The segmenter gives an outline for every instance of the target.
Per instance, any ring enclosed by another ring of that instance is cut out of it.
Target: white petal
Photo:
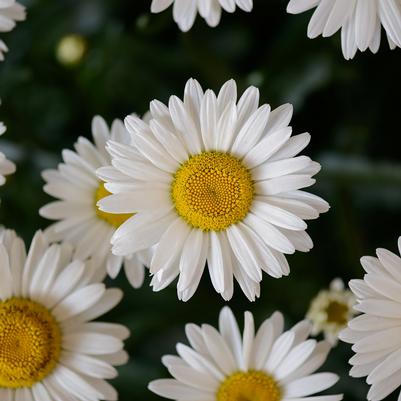
[[[273,323],[272,319],[266,319],[263,323],[258,330],[254,341],[251,360],[250,363],[250,368],[257,370],[260,370],[264,368],[267,358],[271,350],[271,347],[275,339],[274,336],[274,332]]]
[[[295,252],[295,249],[286,236],[285,236],[276,228],[271,224],[267,222],[262,220],[251,213],[250,212],[243,222],[251,228],[264,240],[266,244],[280,252],[291,254]]]
[[[268,120],[270,112],[270,105],[263,105],[252,114],[245,122],[239,132],[232,146],[231,151],[235,154],[241,155],[245,155],[252,149],[262,136]]]
[[[219,384],[218,381],[211,376],[200,372],[193,369],[187,366],[179,366],[175,365],[169,368],[170,374],[174,377],[180,382],[189,386],[197,389],[203,391],[208,389],[212,390],[218,387]]]
[[[212,392],[208,393],[205,391],[198,390],[190,387],[172,379],[161,379],[153,381],[149,384],[149,389],[153,392],[165,398],[175,400],[179,399],[189,401],[214,401],[214,396]]]
[[[332,373],[318,373],[298,379],[286,385],[286,397],[302,397],[314,394],[321,391],[325,390],[334,385],[338,381],[339,377]]]
[[[201,130],[205,151],[217,150],[218,141],[217,122],[217,100],[215,95],[213,91],[209,90],[205,93],[201,104],[200,115]]]
[[[215,362],[223,372],[227,375],[229,375],[236,370],[236,364],[232,353],[223,338],[216,329],[209,325],[202,325],[202,332],[204,341],[208,349],[211,356]]]
[[[244,323],[243,342],[242,346],[243,352],[243,360],[241,365],[241,369],[247,371],[250,367],[252,352],[254,341],[255,332],[253,316],[250,312],[246,311],[244,315]]]
[[[150,267],[150,272],[154,274],[161,270],[166,270],[174,263],[178,255],[181,251],[187,237],[190,232],[190,226],[184,222],[181,218],[176,218],[162,235],[153,256]]]
[[[288,331],[280,335],[273,345],[272,350],[267,360],[265,367],[266,371],[274,371],[281,362],[289,352],[293,344],[295,337],[295,333]]]
[[[303,13],[304,12],[308,10],[313,8],[318,5],[320,0],[290,0],[290,1],[287,6],[287,12],[293,14]]]
[[[307,360],[314,350],[316,346],[316,340],[307,340],[298,345],[293,348],[278,367],[275,372],[275,377],[279,380],[283,379],[286,377],[299,367]]]
[[[188,364],[193,368],[202,372],[211,374],[219,381],[224,380],[224,375],[218,367],[208,358],[196,352],[190,348],[184,345],[179,343],[177,346],[177,351],[181,358]]]
[[[399,349],[395,352],[390,354],[382,363],[378,364],[376,368],[370,373],[366,380],[368,384],[378,383],[379,382],[386,379],[393,374],[400,370],[401,370],[401,363],[400,361],[401,349]]]
[[[163,11],[168,8],[172,3],[173,5],[174,0],[152,0],[151,8],[151,12],[154,13],[158,13]]]
[[[115,368],[114,368],[109,364],[97,358],[90,356],[76,353],[68,352],[63,352],[61,363],[72,370],[74,370],[85,375],[88,375],[92,377],[104,379],[111,379],[116,378],[118,374]]]
[[[182,250],[179,269],[180,269],[180,276],[178,286],[179,291],[183,291],[194,284],[197,283],[204,271],[206,260],[206,247],[204,243],[207,242],[208,236],[198,229],[192,229],[188,235]]]
[[[105,292],[105,288],[104,284],[99,283],[95,283],[79,289],[67,297],[59,304],[52,311],[59,321],[63,321],[84,311],[88,309],[97,303],[101,298]]]
[[[85,396],[101,398],[102,394],[95,388],[85,381],[82,376],[81,376],[69,369],[59,364],[55,370],[52,375],[54,378],[55,382],[67,392],[72,394],[78,398],[85,397]]]
[[[8,254],[3,244],[0,244],[0,274],[1,278],[0,283],[0,299],[5,300],[12,296],[13,282],[12,274],[11,274]]]
[[[98,355],[109,354],[114,353],[120,351],[123,347],[122,341],[112,336],[98,333],[88,332],[75,332],[77,333],[68,334],[64,336],[63,341],[63,347],[67,350],[81,353],[91,355]]]
[[[213,231],[209,233],[210,237],[210,242],[209,253],[207,259],[209,270],[210,277],[213,285],[215,289],[219,294],[225,291],[225,273],[224,271],[226,267],[224,263],[225,261],[221,240],[218,234]]]
[[[194,155],[200,153],[202,149],[200,134],[197,128],[191,115],[187,111],[183,103],[180,99],[175,96],[172,96],[169,101],[169,107],[172,119],[177,131],[179,131],[190,154]]]
[[[389,348],[393,346],[400,345],[400,341],[401,327],[394,327],[386,330],[375,332],[358,341],[353,345],[352,349],[356,352],[371,352]]]
[[[242,350],[241,337],[237,322],[233,314],[233,313],[229,307],[224,307],[221,311],[219,317],[219,329],[222,335],[229,347],[232,351],[236,359],[236,364],[239,365],[242,360]]]
[[[357,2],[356,0],[336,0],[328,18],[327,22],[322,33],[323,37],[331,36],[338,31],[349,17],[354,10],[355,6]]]

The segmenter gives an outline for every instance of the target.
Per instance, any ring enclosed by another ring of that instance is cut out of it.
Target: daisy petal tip
[[[140,118],[135,115],[127,115],[124,120],[124,124],[127,130],[130,134],[136,134],[138,131],[138,125],[146,124]],[[114,141],[110,141],[108,142],[112,142]]]
[[[103,118],[99,115],[95,115],[92,120],[92,131],[95,131],[97,127],[104,124],[105,122]]]
[[[302,9],[300,9],[298,4],[296,3],[299,3],[299,0],[290,0],[286,8],[286,12],[290,14],[298,14],[302,12]]]
[[[159,387],[160,383],[163,379],[157,379],[159,380],[154,380],[150,382],[149,383],[147,387],[151,392],[158,394]]]
[[[44,206],[40,208],[38,212],[41,217],[47,218],[47,214],[46,212],[47,208],[48,207]]]
[[[231,308],[227,305],[226,305],[221,309],[220,314],[220,316],[223,317],[223,316],[230,317],[230,318],[234,316]]]
[[[222,293],[221,294],[221,295],[224,300],[225,301],[227,302],[231,300],[233,295],[233,293],[232,292],[228,293],[224,292]]]
[[[125,247],[120,246],[117,241],[114,242],[112,237],[111,244],[113,245],[112,248],[112,254],[116,256],[124,256],[127,254],[125,249],[123,248]]]

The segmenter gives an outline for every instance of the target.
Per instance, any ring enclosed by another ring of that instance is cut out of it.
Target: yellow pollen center
[[[243,220],[249,212],[254,195],[254,187],[250,172],[238,159],[231,155],[226,153],[210,151],[193,156],[180,167],[175,174],[171,189],[172,199],[178,214],[191,226],[206,231],[222,231],[230,226]]]
[[[20,298],[12,298],[0,303],[0,387],[11,388],[30,387],[47,376],[57,365],[61,349],[61,333],[59,325],[49,311],[41,305],[33,301]]]
[[[128,219],[134,215],[132,214],[114,214],[105,212],[100,210],[97,205],[98,201],[112,194],[104,187],[104,183],[102,181],[96,191],[95,198],[95,207],[97,216],[111,225],[116,228],[123,224]]]
[[[326,310],[327,318],[327,322],[331,323],[335,323],[340,325],[344,325],[346,324],[348,320],[347,316],[349,311],[349,307],[346,304],[335,301],[331,301],[327,307]]]
[[[220,386],[217,392],[216,401],[280,401],[282,397],[282,392],[276,381],[269,375],[263,372],[251,370],[247,372],[237,372],[228,377]]]

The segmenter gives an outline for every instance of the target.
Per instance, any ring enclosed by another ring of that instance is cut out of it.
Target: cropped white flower
[[[230,13],[233,13],[237,7],[247,12],[251,11],[253,7],[253,0],[152,0],[151,9],[152,13],[158,13],[164,11],[173,4],[173,16],[174,20],[182,31],[187,32],[193,25],[198,12],[206,21],[209,26],[214,27],[220,23],[222,9]]]
[[[340,279],[335,279],[331,282],[329,290],[321,290],[318,294],[312,301],[306,316],[313,324],[312,335],[317,335],[323,332],[326,340],[333,345],[337,344],[339,333],[355,315],[355,311],[353,310],[356,300],[352,292],[344,288],[344,282]]]
[[[312,395],[330,388],[338,381],[338,375],[331,373],[314,373],[324,362],[331,347],[326,341],[318,342],[308,338],[311,328],[309,321],[302,321],[289,330],[283,332],[284,321],[282,316],[278,311],[264,322],[255,335],[253,316],[250,312],[245,312],[245,326],[242,338],[234,316],[229,308],[225,306],[220,313],[219,331],[207,324],[200,326],[189,323],[186,327],[186,334],[191,347],[181,344],[176,345],[179,357],[170,355],[163,357],[162,361],[174,379],[162,379],[151,382],[149,386],[150,390],[163,397],[174,400],[231,401],[299,401],[303,400],[326,401],[337,401],[342,399],[342,395],[326,395],[310,397]]]
[[[71,261],[72,247],[65,244],[61,245],[55,244],[49,246],[44,236],[39,232],[35,235],[27,256],[23,241],[12,231],[2,231],[0,235],[0,397],[2,401],[14,400],[23,401],[40,401],[117,400],[117,394],[113,387],[104,380],[117,377],[117,371],[113,366],[127,362],[127,355],[123,348],[123,340],[128,337],[129,331],[122,325],[91,321],[112,309],[121,300],[122,292],[117,289],[106,289],[104,285],[93,279],[93,269],[78,260]]]
[[[0,0],[0,32],[8,32],[12,30],[16,25],[16,21],[21,21],[25,19],[25,8],[20,4],[14,0]],[[8,52],[8,49],[4,42],[0,39],[0,61],[4,60],[4,52]]]
[[[0,154],[0,186],[5,184],[5,180],[6,182],[5,176],[11,174],[15,172],[16,168],[14,164],[6,158],[6,157],[1,151]],[[6,128],[2,122],[0,122],[0,136],[4,134],[6,130]]]
[[[99,169],[98,173],[112,195],[103,199],[98,203],[101,210],[111,213],[139,213],[119,226],[112,238],[113,254],[126,255],[156,245],[150,268],[153,275],[152,286],[155,291],[165,288],[178,276],[178,297],[187,301],[196,291],[207,261],[209,272],[214,287],[226,300],[233,296],[233,276],[237,280],[247,297],[252,300],[258,295],[263,271],[276,278],[289,274],[289,266],[283,254],[290,254],[298,250],[308,252],[314,245],[305,230],[307,226],[303,219],[316,219],[319,214],[328,210],[328,204],[320,198],[299,189],[315,184],[312,178],[320,169],[320,165],[305,156],[294,157],[309,144],[310,135],[306,133],[291,137],[292,129],[288,125],[292,115],[292,106],[287,104],[271,112],[268,104],[259,107],[259,91],[254,87],[249,87],[238,101],[236,84],[232,80],[225,83],[217,97],[210,89],[204,93],[197,81],[189,80],[185,88],[184,101],[172,95],[168,107],[156,100],[150,104],[151,118],[149,123],[132,116],[126,117],[126,126],[132,137],[132,146],[110,141],[107,146],[112,158],[112,167]]]
[[[354,280],[350,281],[350,287],[357,298],[356,310],[363,313],[349,322],[348,327],[340,333],[340,340],[353,344],[352,350],[357,354],[350,359],[350,363],[353,367],[349,374],[354,377],[362,377],[367,376],[367,383],[371,385],[367,398],[371,401],[379,401],[385,398],[401,385],[401,257],[385,249],[376,249],[377,257],[361,257],[361,263],[366,273],[363,280]],[[398,240],[399,251],[401,254],[401,236]]]
[[[137,288],[142,285],[144,277],[144,264],[149,262],[147,252],[134,255],[130,254],[125,257],[112,255],[111,250],[110,239],[118,226],[133,214],[114,215],[100,211],[95,202],[110,194],[95,174],[98,167],[110,165],[110,158],[105,148],[106,142],[110,139],[120,144],[129,142],[129,135],[121,121],[115,119],[110,130],[103,119],[98,116],[93,119],[92,126],[93,143],[81,136],[75,145],[76,152],[67,149],[62,152],[64,163],[60,164],[57,170],[48,170],[43,172],[43,177],[46,182],[44,189],[48,194],[61,200],[48,204],[40,209],[40,214],[44,217],[54,220],[61,220],[46,229],[46,235],[53,241],[65,240],[76,246],[75,257],[82,260],[92,256],[95,264],[102,268],[106,267],[107,272],[112,278],[116,277],[123,264],[128,279],[133,287]]]
[[[288,5],[287,12],[294,14],[301,13],[310,9],[317,7],[310,21],[308,28],[308,38],[315,38],[320,35],[327,37],[331,36],[341,29],[342,45],[343,54],[346,59],[350,59],[354,57],[358,49],[363,52],[369,48],[374,54],[378,51],[381,39],[381,27],[383,26],[386,32],[389,44],[392,50],[396,47],[401,47],[401,0],[396,0],[291,0]]]

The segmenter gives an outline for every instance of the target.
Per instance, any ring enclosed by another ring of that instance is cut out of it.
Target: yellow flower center
[[[282,396],[281,390],[276,381],[269,375],[263,372],[251,370],[247,372],[237,372],[228,377],[220,386],[217,392],[216,401],[280,401]]]
[[[100,210],[97,205],[98,201],[112,194],[104,187],[104,183],[102,181],[96,191],[95,198],[95,207],[97,216],[105,221],[114,227],[117,228],[124,223],[128,219],[134,215],[132,214],[114,214],[105,212]]]
[[[335,301],[331,301],[326,308],[327,320],[328,323],[335,323],[339,325],[344,325],[346,324],[348,320],[348,316],[349,308],[346,304]]]
[[[49,311],[41,305],[33,301],[20,298],[12,298],[0,303],[0,387],[11,388],[30,387],[47,376],[57,365],[61,349],[61,333],[59,325]]]
[[[249,211],[254,195],[254,187],[250,172],[238,159],[226,153],[210,151],[193,156],[180,167],[175,174],[171,189],[172,199],[178,214],[191,226],[206,231],[222,231],[231,225],[239,222],[245,218]]]

